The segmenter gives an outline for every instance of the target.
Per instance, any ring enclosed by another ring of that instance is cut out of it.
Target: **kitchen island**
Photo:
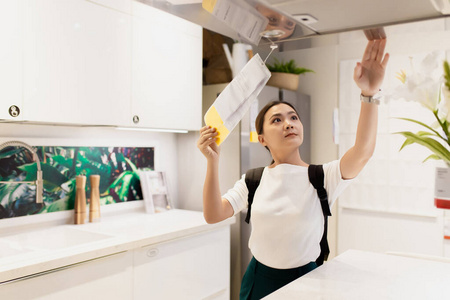
[[[437,261],[394,255],[375,253],[353,250],[348,250],[311,272],[264,298],[268,300],[307,299],[403,299],[450,299],[450,263],[442,261]]]

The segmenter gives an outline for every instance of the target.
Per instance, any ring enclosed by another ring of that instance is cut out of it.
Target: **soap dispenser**
[[[78,175],[80,176],[76,176],[76,188],[75,203],[74,207],[75,217],[75,224],[84,224],[87,215],[86,212],[86,195],[85,191],[86,181],[86,177],[82,175]]]
[[[94,222],[99,221],[100,217],[100,198],[99,191],[100,175],[91,175],[90,178],[90,183],[91,187],[90,198],[89,219],[90,222]]]

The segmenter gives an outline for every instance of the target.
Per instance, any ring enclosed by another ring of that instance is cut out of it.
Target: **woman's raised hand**
[[[354,81],[361,90],[364,96],[372,96],[378,92],[383,81],[387,64],[389,59],[389,53],[384,54],[386,43],[386,38],[382,39],[369,41],[364,52],[361,62],[358,62],[354,70]]]
[[[216,137],[218,133],[216,129],[209,126],[206,126],[200,129],[200,137],[197,142],[197,146],[203,154],[207,159],[218,159],[219,157],[220,149],[218,145],[216,143]]]

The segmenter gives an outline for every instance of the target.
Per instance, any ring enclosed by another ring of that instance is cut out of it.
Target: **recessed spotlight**
[[[298,14],[296,15],[292,15],[293,18],[302,23],[306,25],[314,24],[314,23],[318,22],[318,20],[312,16],[308,14]]]

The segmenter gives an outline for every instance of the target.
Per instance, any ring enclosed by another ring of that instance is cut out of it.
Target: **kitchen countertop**
[[[450,263],[423,259],[353,250],[348,250],[325,264],[264,298],[268,300],[285,299],[377,299],[450,299]]]
[[[219,223],[211,225],[206,223],[201,212],[174,209],[165,212],[153,214],[146,214],[143,206],[139,204],[136,208],[122,212],[116,212],[102,217],[99,222],[76,225],[69,224],[43,227],[34,225],[34,230],[29,229],[22,232],[16,230],[13,234],[0,234],[0,284],[30,275],[93,259],[110,255],[149,245],[167,241],[217,229],[235,223],[234,217]]]

